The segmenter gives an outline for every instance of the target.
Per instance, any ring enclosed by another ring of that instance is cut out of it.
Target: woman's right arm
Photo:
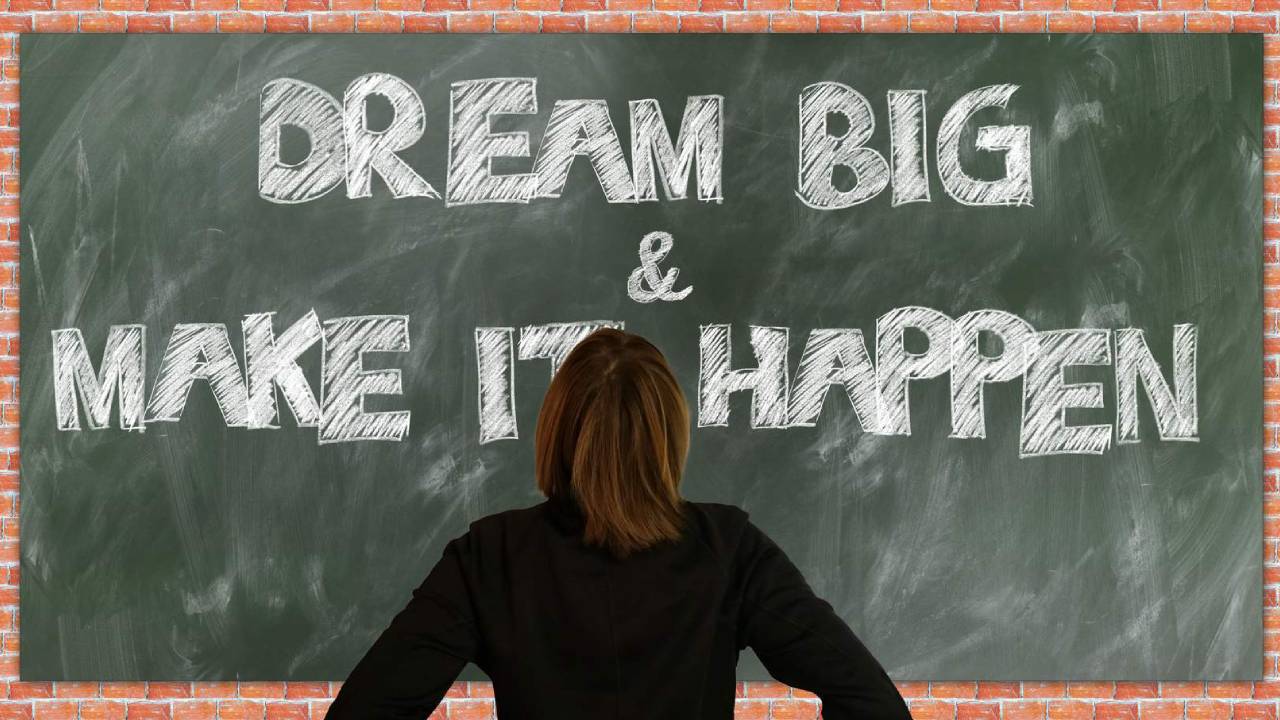
[[[887,673],[828,602],[816,596],[802,575],[777,544],[748,520],[740,549],[745,580],[739,627],[739,647],[750,646],[773,677],[785,684],[815,693],[822,700],[822,715],[825,720],[910,720],[908,707]]]

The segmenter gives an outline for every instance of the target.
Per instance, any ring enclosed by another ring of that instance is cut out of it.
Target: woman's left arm
[[[466,663],[477,658],[481,645],[463,569],[470,535],[463,535],[447,545],[440,560],[417,589],[408,605],[398,613],[346,679],[325,717],[329,720],[421,720],[436,708]]]

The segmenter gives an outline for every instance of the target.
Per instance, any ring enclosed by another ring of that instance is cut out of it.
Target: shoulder
[[[732,504],[712,502],[686,501],[686,506],[691,513],[693,529],[725,566],[734,565],[744,543],[750,543],[753,535],[753,526],[750,521],[748,511]]]
[[[728,529],[740,529],[748,521],[749,513],[740,507],[726,503],[694,501],[686,500],[686,505],[694,512]]]
[[[513,540],[518,541],[529,533],[534,526],[540,509],[539,504],[530,507],[514,508],[492,513],[469,521],[467,531],[449,542],[459,550],[474,553],[491,549],[495,551],[511,544]]]

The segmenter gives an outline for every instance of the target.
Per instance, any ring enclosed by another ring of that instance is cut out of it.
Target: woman
[[[572,350],[551,383],[539,415],[536,432],[536,482],[548,500],[534,507],[505,511],[471,522],[469,531],[448,543],[440,561],[348,677],[326,716],[332,720],[425,717],[438,704],[467,661],[477,664],[492,680],[500,719],[646,718],[669,720],[733,717],[736,665],[740,649],[750,646],[777,680],[818,694],[826,720],[904,720],[910,717],[905,703],[884,670],[827,602],[817,597],[782,550],[733,505],[683,500],[678,491],[689,443],[689,413],[681,389],[660,351],[638,335],[607,329],[590,334]]]

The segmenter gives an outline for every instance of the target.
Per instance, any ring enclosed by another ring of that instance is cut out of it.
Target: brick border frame
[[[274,33],[599,32],[1243,32],[1264,33],[1264,539],[1264,681],[1254,682],[911,682],[899,684],[916,720],[1280,720],[1280,33],[1280,0],[0,0],[0,720],[321,720],[340,682],[22,682],[17,680],[19,647],[18,418],[19,303],[18,222],[19,33],[33,32],[270,32]],[[738,682],[736,718],[813,720],[820,717],[820,704],[812,694],[774,682]],[[491,683],[456,682],[430,720],[481,720],[495,717]]]

